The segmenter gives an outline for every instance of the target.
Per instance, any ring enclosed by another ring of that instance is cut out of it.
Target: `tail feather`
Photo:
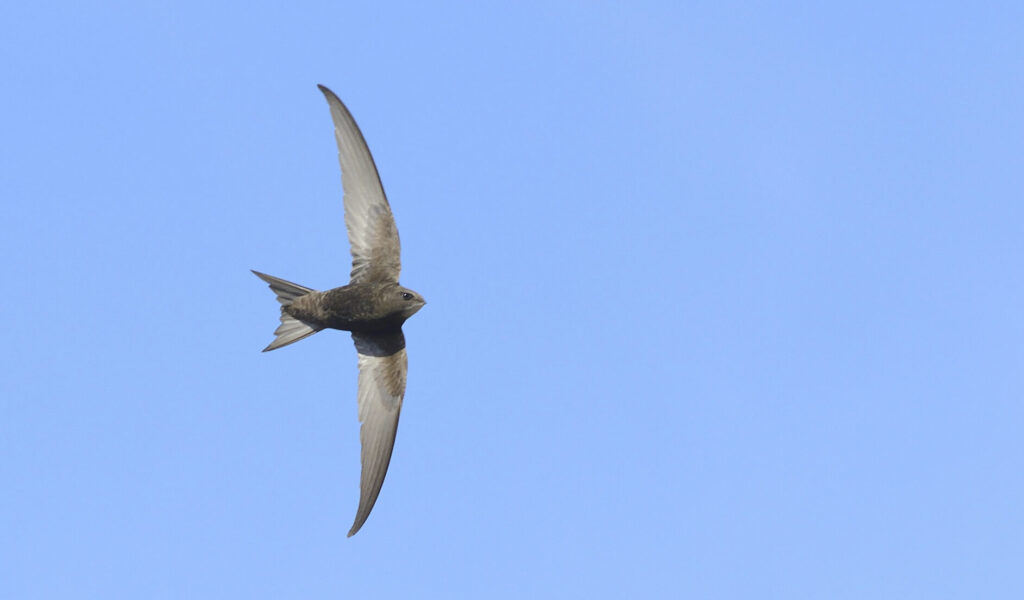
[[[315,290],[268,275],[253,270],[252,272],[269,284],[271,290],[275,292],[277,299],[282,304],[280,317],[281,323],[274,332],[276,337],[263,351],[270,351],[294,343],[315,333],[321,329],[310,325],[292,316],[284,311],[284,307],[289,305],[298,298],[307,295]]]
[[[314,328],[282,311],[281,316],[281,323],[274,333],[276,337],[268,346],[263,349],[263,352],[271,351],[298,341],[316,333],[319,329]]]
[[[297,298],[306,295],[315,290],[278,278],[252,270],[254,274],[269,284],[271,289],[277,296],[277,300],[283,305],[289,305]]]

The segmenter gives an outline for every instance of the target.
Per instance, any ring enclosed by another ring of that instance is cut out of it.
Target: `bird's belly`
[[[331,315],[325,322],[325,327],[353,332],[371,332],[391,330],[402,325],[402,320],[391,315],[381,318],[369,318],[350,315]]]

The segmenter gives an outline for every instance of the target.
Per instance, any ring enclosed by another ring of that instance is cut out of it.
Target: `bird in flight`
[[[337,96],[323,85],[318,85],[328,103],[337,141],[344,193],[344,213],[352,257],[352,266],[349,284],[325,291],[318,291],[258,272],[252,272],[267,283],[280,303],[280,326],[274,331],[276,337],[263,352],[281,348],[328,328],[350,331],[358,354],[358,417],[360,421],[361,461],[360,499],[349,537],[359,531],[369,515],[378,496],[390,462],[406,385],[407,359],[402,324],[426,304],[421,294],[399,285],[400,247],[398,232],[371,153],[353,117]]]

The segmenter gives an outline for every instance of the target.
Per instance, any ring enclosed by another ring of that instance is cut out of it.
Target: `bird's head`
[[[392,297],[390,299],[395,307],[397,312],[400,312],[405,319],[409,318],[427,303],[420,294],[410,289],[398,285],[391,293]]]

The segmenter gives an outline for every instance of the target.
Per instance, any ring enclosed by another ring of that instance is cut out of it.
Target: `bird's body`
[[[324,329],[337,329],[351,332],[358,356],[358,415],[361,423],[362,465],[360,502],[349,537],[359,530],[373,508],[388,468],[406,385],[407,357],[402,324],[425,304],[421,295],[399,285],[400,249],[397,229],[370,152],[358,127],[343,103],[327,87],[319,86],[328,102],[334,124],[344,189],[345,220],[352,254],[350,284],[324,291],[318,291],[255,271],[256,275],[267,282],[281,304],[280,325],[275,332],[276,338],[263,351],[269,351],[291,344]]]
[[[314,292],[298,299],[282,310],[299,320],[316,326],[360,333],[373,333],[398,329],[419,307],[401,298],[401,294],[411,294],[415,300],[419,295],[396,284],[382,283],[363,283],[346,285],[322,292]]]

